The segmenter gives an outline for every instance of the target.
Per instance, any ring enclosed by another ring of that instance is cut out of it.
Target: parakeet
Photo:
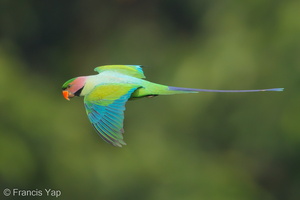
[[[68,100],[75,96],[84,96],[84,105],[89,119],[96,131],[104,141],[118,147],[126,144],[123,140],[123,134],[124,132],[123,125],[125,105],[128,100],[146,97],[152,97],[160,95],[167,95],[188,93],[209,92],[249,92],[272,91],[283,91],[283,88],[262,89],[256,90],[216,90],[200,89],[184,88],[168,86],[150,82],[146,80],[141,65],[106,65],[97,67],[94,70],[99,73],[97,75],[83,76],[71,79],[64,83],[62,87],[62,91],[64,98]]]

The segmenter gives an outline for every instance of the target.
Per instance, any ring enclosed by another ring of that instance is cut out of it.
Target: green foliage
[[[299,108],[300,96],[297,88],[299,84],[300,42],[299,1],[258,1],[200,1],[196,0],[178,1],[148,1],[126,0],[104,1],[10,1],[0,2],[0,27],[1,31],[0,46],[0,103],[1,107],[0,138],[0,191],[6,188],[62,190],[62,199],[105,199],[109,200],[126,199],[207,199],[212,200],[253,199],[272,200],[276,199],[295,200],[299,198],[300,176],[299,172],[300,158],[300,112]],[[286,87],[283,93],[220,94],[204,93],[161,97],[128,102],[125,117],[125,140],[128,145],[122,148],[116,148],[105,143],[99,138],[89,123],[83,107],[83,99],[75,98],[69,103],[61,97],[61,85],[72,77],[94,74],[94,67],[107,64],[122,64],[143,65],[147,80],[173,86],[215,89],[252,89]]]

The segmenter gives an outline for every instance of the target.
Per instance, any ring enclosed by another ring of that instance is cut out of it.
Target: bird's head
[[[81,77],[79,77],[71,79],[65,82],[62,87],[62,93],[65,99],[69,100],[75,96],[80,96],[86,82],[87,77],[83,76]]]

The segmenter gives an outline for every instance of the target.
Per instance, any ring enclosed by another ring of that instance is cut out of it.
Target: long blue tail
[[[202,89],[185,88],[177,87],[175,87],[169,86],[169,90],[178,91],[185,91],[189,92],[187,91],[194,92],[192,91],[199,92],[256,92],[273,91],[282,91],[285,89],[283,88],[277,88],[265,89],[249,90],[218,90]]]

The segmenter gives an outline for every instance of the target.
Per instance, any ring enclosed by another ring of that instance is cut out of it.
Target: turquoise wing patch
[[[131,76],[138,78],[146,78],[145,76],[141,65],[106,65],[104,66],[100,66],[95,68],[94,71],[100,73],[104,71],[110,70],[111,71],[116,71],[116,72]]]
[[[133,92],[138,88],[136,87],[125,87],[126,90],[123,95],[114,100],[110,99],[115,94],[109,94],[110,98],[105,99],[105,97],[99,98],[101,99],[89,101],[89,96],[87,95],[84,100],[85,104],[86,111],[89,119],[99,136],[105,141],[115,146],[121,147],[127,144],[123,140],[123,135],[124,131],[123,126],[124,117],[125,105],[128,100]],[[99,86],[101,90],[111,86],[106,85],[102,85],[104,86]]]

